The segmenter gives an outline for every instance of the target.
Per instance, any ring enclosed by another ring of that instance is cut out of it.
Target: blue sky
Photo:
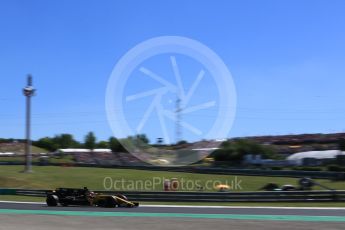
[[[237,110],[235,119],[229,137],[254,135],[304,133],[327,133],[344,131],[345,115],[345,41],[345,2],[339,0],[325,1],[292,1],[247,0],[241,1],[201,1],[195,0],[155,1],[151,0],[139,1],[79,1],[75,0],[63,1],[31,1],[0,0],[0,137],[24,138],[24,99],[21,90],[25,83],[27,74],[31,73],[34,78],[34,84],[38,91],[33,100],[33,139],[61,133],[71,133],[80,141],[88,131],[94,131],[99,139],[106,139],[112,135],[105,112],[105,92],[110,74],[117,61],[130,49],[137,44],[153,37],[170,35],[186,37],[200,41],[219,55],[232,73],[237,93]],[[153,141],[159,134],[153,129],[146,129]],[[203,124],[201,117],[196,116],[195,122]],[[149,84],[144,79],[140,84],[144,85]]]

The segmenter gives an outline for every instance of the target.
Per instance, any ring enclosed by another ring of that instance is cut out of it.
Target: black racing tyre
[[[309,189],[314,186],[314,183],[312,179],[310,178],[305,177],[299,180],[299,182],[300,186],[304,189]]]
[[[105,200],[99,200],[93,204],[99,207],[105,207],[105,202],[106,204]]]
[[[261,190],[270,191],[274,191],[274,190],[279,188],[278,184],[273,183],[269,183],[267,184],[261,188],[259,189]]]
[[[282,186],[281,190],[284,191],[296,191],[296,188],[294,186],[290,185],[286,185]]]
[[[107,197],[105,201],[106,201],[105,203],[105,207],[110,208],[114,208],[118,205],[117,204],[116,200],[112,197]]]
[[[58,202],[58,197],[55,195],[48,195],[46,199],[46,203],[48,207],[49,206],[52,207],[57,206]]]

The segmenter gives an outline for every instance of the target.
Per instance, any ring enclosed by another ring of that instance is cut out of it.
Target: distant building
[[[244,158],[243,163],[249,165],[261,165],[263,160],[261,156],[262,155],[256,154],[248,154],[244,156]]]
[[[287,160],[280,160],[266,159],[262,159],[261,155],[257,154],[258,155],[248,154],[244,156],[243,164],[247,165],[251,165],[270,166],[278,166],[282,167],[287,166],[292,166],[293,164],[294,163]]]
[[[88,153],[93,152],[97,153],[101,152],[102,153],[107,152],[111,152],[111,149],[92,149],[94,150],[87,149],[69,148],[67,149],[59,149],[55,152],[60,153],[70,154],[75,153]]]
[[[323,151],[311,151],[301,152],[290,155],[287,159],[288,160],[293,162],[297,165],[301,165],[312,166],[319,165],[326,161],[337,158],[337,156],[345,155],[345,152],[344,152],[337,150],[327,150]]]

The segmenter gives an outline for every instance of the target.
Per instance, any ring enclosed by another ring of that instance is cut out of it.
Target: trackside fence
[[[335,190],[329,191],[323,190],[318,191],[270,191],[248,192],[174,192],[170,191],[166,192],[142,191],[94,191],[96,192],[111,195],[115,195],[120,193],[126,195],[131,200],[153,202],[151,201],[162,202],[329,202],[334,201],[345,202],[345,190]],[[38,190],[16,189],[0,189],[0,195],[4,194],[11,195],[20,195],[40,197],[45,197],[48,190]]]

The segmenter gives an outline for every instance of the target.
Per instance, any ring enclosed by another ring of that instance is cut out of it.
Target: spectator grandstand
[[[76,163],[85,164],[109,165],[119,166],[134,165],[141,165],[146,164],[141,161],[134,156],[129,153],[117,152],[113,153],[110,149],[96,149],[92,150],[86,149],[60,149],[54,154],[72,155]]]

